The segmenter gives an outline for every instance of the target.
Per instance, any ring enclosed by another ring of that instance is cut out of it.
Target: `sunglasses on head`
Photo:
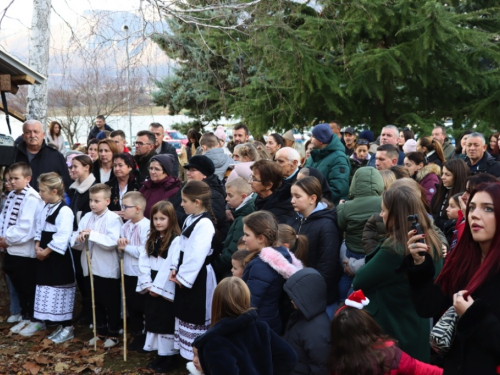
[[[369,145],[369,141],[365,139],[359,139],[357,142],[358,145]]]

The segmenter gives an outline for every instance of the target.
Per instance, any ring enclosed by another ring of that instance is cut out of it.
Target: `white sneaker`
[[[57,336],[63,329],[63,326],[61,325],[59,325],[51,334],[47,336],[47,339],[51,340]]]
[[[35,334],[35,333],[46,329],[46,327],[45,323],[41,322],[30,322],[27,326],[20,331],[19,334],[23,336],[31,336]]]
[[[103,341],[97,336],[95,337],[90,340],[89,339],[88,346],[94,346],[95,341],[99,346],[100,341],[101,342]]]
[[[109,348],[113,347],[118,344],[119,340],[117,339],[107,338],[105,342],[104,343],[104,348]]]
[[[72,327],[64,327],[58,335],[52,338],[52,341],[57,344],[65,342],[73,339],[74,337],[74,328]]]
[[[30,320],[21,320],[19,323],[10,328],[10,331],[14,333],[18,333],[27,326],[30,322]]]
[[[16,323],[22,321],[22,315],[20,314],[16,314],[9,316],[9,318],[7,319],[7,323]]]

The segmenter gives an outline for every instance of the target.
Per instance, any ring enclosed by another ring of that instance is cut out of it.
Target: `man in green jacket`
[[[314,146],[310,156],[306,162],[305,167],[312,167],[317,169],[321,172],[328,182],[331,190],[334,204],[337,205],[341,199],[345,199],[348,197],[349,185],[350,165],[349,160],[345,153],[345,147],[333,132],[328,124],[320,124],[313,127],[311,142]]]

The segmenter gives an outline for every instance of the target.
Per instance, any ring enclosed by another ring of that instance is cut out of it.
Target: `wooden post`
[[[11,75],[7,74],[0,74],[0,91],[10,92],[12,88],[11,85]]]

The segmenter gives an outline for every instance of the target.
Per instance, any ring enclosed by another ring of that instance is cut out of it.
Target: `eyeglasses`
[[[135,144],[136,146],[140,146],[140,147],[144,145],[151,145],[151,143],[149,143],[137,142],[136,140]]]
[[[249,182],[259,182],[259,183],[263,181],[261,180],[256,179],[254,175],[251,175],[250,180],[249,178]]]
[[[357,142],[358,145],[369,145],[369,141],[365,139],[359,139]]]
[[[122,210],[123,211],[124,211],[130,208],[134,208],[137,206],[129,206],[123,205],[121,206]]]

